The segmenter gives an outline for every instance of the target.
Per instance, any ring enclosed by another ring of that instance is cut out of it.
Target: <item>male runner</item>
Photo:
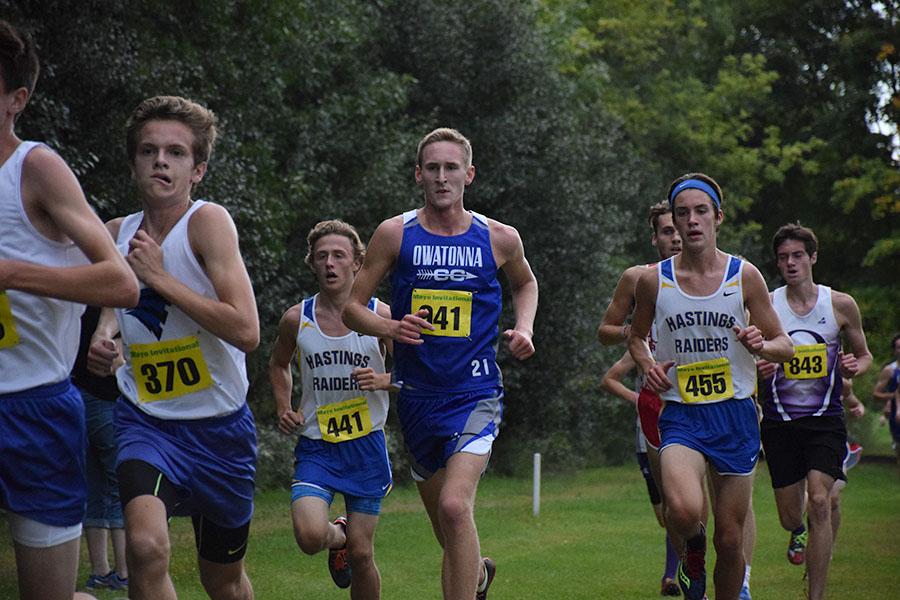
[[[0,20],[0,508],[7,513],[16,559],[20,599],[70,600],[74,595],[82,521],[86,503],[84,406],[80,395],[68,380],[79,343],[80,317],[85,303],[107,306],[132,306],[138,301],[138,283],[99,220],[88,205],[78,182],[62,158],[42,143],[21,140],[15,133],[15,124],[33,94],[40,66],[32,40],[5,21]]]
[[[104,317],[95,335],[94,351],[110,341],[117,326],[121,330],[125,363],[116,373],[123,398],[117,406],[118,474],[125,519],[130,596],[135,599],[173,599],[176,594],[167,570],[170,551],[167,519],[175,514],[192,516],[201,581],[209,597],[216,599],[249,599],[254,595],[243,565],[252,513],[256,451],[255,424],[246,402],[247,382],[245,355],[259,344],[259,326],[254,294],[238,246],[238,236],[230,215],[222,206],[191,198],[192,190],[203,178],[216,136],[215,115],[200,105],[180,97],[160,96],[144,100],[132,114],[127,127],[127,148],[133,176],[140,196],[142,211],[109,223],[119,247],[143,285],[140,304],[134,310],[116,311],[116,322]]]
[[[900,387],[900,334],[896,334],[891,340],[891,350],[893,354],[894,360],[884,365],[879,374],[873,392],[874,397],[884,403],[883,408],[882,425],[887,421],[892,437],[892,443],[897,459],[898,466],[900,466],[900,409],[898,405],[897,392]]]
[[[329,569],[338,587],[351,587],[352,599],[380,599],[380,575],[374,560],[374,536],[382,499],[391,489],[392,477],[383,428],[388,412],[390,376],[384,369],[384,352],[391,341],[360,335],[346,327],[340,318],[356,274],[362,264],[366,249],[354,228],[340,219],[319,222],[308,234],[308,251],[305,261],[316,277],[320,292],[287,310],[280,321],[278,336],[269,361],[269,376],[275,398],[279,430],[288,435],[301,434],[295,449],[295,468],[292,486],[291,507],[295,539],[303,552],[312,555],[329,548]],[[303,392],[299,408],[295,412],[291,404],[293,382],[291,364],[296,355]],[[343,493],[348,516],[329,522],[329,509],[336,493]],[[390,308],[373,297],[368,307],[384,318],[390,318]]]
[[[636,366],[628,351],[607,371],[601,382],[601,388],[634,404],[637,412],[636,453],[657,520],[661,526],[665,527],[664,510],[660,489],[658,416],[661,408],[659,397],[649,391],[635,392],[625,387],[621,380]],[[622,340],[622,335],[629,327],[623,323],[631,314],[634,306],[634,285],[642,272],[655,269],[655,264],[636,265],[626,270],[621,277],[598,330],[598,337],[603,344],[615,343]],[[652,229],[651,243],[656,249],[662,261],[681,251],[681,239],[673,224],[671,210],[667,202],[663,201],[650,207],[648,221]],[[665,568],[660,583],[660,593],[664,596],[680,596],[680,589],[675,579],[678,560],[678,551],[667,533]],[[650,346],[656,346],[651,331]],[[641,390],[642,386],[639,381],[636,389]]]
[[[343,315],[345,323],[359,333],[394,339],[395,379],[399,383],[398,414],[421,497],[443,550],[442,586],[444,599],[467,600],[485,598],[495,570],[493,560],[482,558],[474,518],[474,501],[480,476],[484,472],[501,419],[503,390],[496,358],[502,295],[496,273],[502,268],[509,281],[516,320],[514,328],[502,332],[512,355],[521,361],[533,355],[533,324],[538,302],[538,285],[525,256],[520,236],[515,229],[463,208],[464,189],[473,181],[475,173],[470,142],[456,130],[441,128],[426,135],[418,145],[415,178],[424,192],[425,206],[388,219],[377,227]],[[377,285],[391,271],[391,320],[377,315],[366,306]]]
[[[714,580],[717,600],[736,600],[739,596],[745,571],[742,543],[743,528],[750,502],[752,478],[759,451],[757,414],[753,397],[756,373],[753,352],[771,360],[789,360],[793,354],[792,342],[783,331],[769,301],[765,282],[756,267],[717,249],[717,230],[723,219],[721,190],[716,182],[704,174],[694,173],[679,177],[671,184],[668,196],[682,244],[682,253],[659,263],[656,271],[647,271],[637,280],[635,316],[629,338],[629,349],[650,388],[660,394],[666,405],[658,421],[661,435],[660,455],[667,524],[685,540],[685,555],[679,570],[679,583],[688,600],[703,599],[706,585],[705,558],[706,539],[702,515],[707,460],[711,469],[717,557]],[[655,320],[658,335],[655,358],[645,341]],[[748,324],[747,309],[755,325]]]
[[[772,245],[779,270],[786,284],[772,292],[772,304],[794,343],[796,354],[788,363],[771,365],[764,360],[758,365],[765,382],[760,388],[763,411],[761,433],[781,524],[792,533],[787,553],[789,562],[807,565],[809,599],[818,600],[824,597],[832,543],[830,496],[835,480],[845,478],[842,467],[847,438],[841,399],[842,377],[852,378],[868,369],[872,361],[866,342],[857,305],[852,297],[813,282],[812,268],[817,260],[817,239],[813,231],[798,224],[787,224],[776,232]],[[803,524],[804,499],[808,496],[809,532]],[[847,341],[852,352],[842,353],[841,336]]]

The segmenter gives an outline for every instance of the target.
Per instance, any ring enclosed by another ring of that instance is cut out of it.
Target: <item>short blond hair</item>
[[[314,265],[313,265],[315,245],[322,238],[330,234],[341,235],[349,239],[353,250],[354,258],[361,263],[365,257],[366,249],[356,229],[351,225],[340,219],[332,219],[317,223],[310,231],[307,236],[308,250],[305,258],[305,262],[310,269],[314,272]]]
[[[417,148],[416,165],[421,167],[422,159],[422,155],[425,147],[433,143],[445,141],[454,143],[460,146],[463,150],[465,167],[471,166],[473,153],[470,141],[457,130],[450,128],[437,128],[426,135],[419,143]]]
[[[129,162],[133,164],[136,156],[138,140],[142,128],[147,122],[155,120],[171,120],[181,122],[191,130],[194,138],[191,149],[195,165],[209,161],[217,136],[217,117],[211,110],[191,100],[176,96],[157,96],[143,100],[135,109],[129,119],[126,130],[126,144]]]

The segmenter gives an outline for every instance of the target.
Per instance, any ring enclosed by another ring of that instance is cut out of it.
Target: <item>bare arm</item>
[[[23,164],[22,183],[22,197],[28,213],[43,215],[47,227],[57,231],[73,241],[92,264],[65,268],[51,267],[23,261],[0,260],[0,289],[14,289],[34,294],[98,306],[134,307],[139,298],[137,281],[101,222],[88,205],[78,182],[73,173],[59,156],[43,148],[37,148],[28,153]]]
[[[399,254],[402,237],[402,217],[398,216],[382,222],[375,231],[369,243],[363,265],[355,278],[349,299],[342,312],[342,318],[346,326],[360,333],[385,339],[389,338],[399,342],[417,345],[423,343],[420,331],[435,328],[422,317],[428,314],[424,311],[416,315],[406,315],[399,321],[381,316],[368,309],[368,302],[380,282],[388,273],[393,266]]]
[[[794,355],[793,344],[789,336],[785,333],[772,304],[764,279],[756,267],[746,261],[742,273],[742,284],[744,292],[744,304],[750,313],[751,325],[742,329],[735,325],[733,329],[738,339],[748,351],[768,361],[781,363],[789,361]]]
[[[511,290],[513,307],[516,320],[514,327],[503,332],[504,337],[513,356],[521,361],[533,355],[535,351],[533,343],[533,329],[538,303],[538,283],[525,256],[522,240],[515,228],[491,220],[491,239],[495,257],[499,257],[498,264],[507,276]]]
[[[862,326],[860,312],[856,302],[850,295],[834,291],[832,297],[834,310],[838,318],[839,325],[842,333],[851,350],[850,353],[842,353],[840,359],[841,374],[846,378],[855,377],[867,371],[871,365],[873,358],[867,346],[866,338]]]
[[[646,342],[655,316],[658,287],[658,269],[646,270],[639,278],[635,291],[636,303],[634,317],[628,341],[629,352],[634,361],[644,374],[646,385],[657,393],[663,393],[672,387],[666,372],[674,365],[674,361],[670,361],[660,364],[655,361]]]
[[[291,366],[297,347],[296,341],[300,322],[300,304],[293,306],[284,313],[279,323],[277,337],[268,364],[268,374],[276,406],[276,414],[278,421],[278,429],[285,434],[292,434],[305,422],[301,410],[293,411],[291,401],[293,386],[293,380]]]
[[[131,242],[131,248],[127,260],[141,280],[183,311],[203,328],[243,351],[250,352],[259,345],[259,321],[253,289],[239,250],[237,232],[231,217],[223,207],[208,203],[193,214],[188,226],[190,243],[214,288],[218,299],[202,296],[175,278],[163,269],[162,250],[150,236],[139,230]]]
[[[875,385],[873,389],[873,396],[877,399],[885,402],[889,402],[893,398],[895,393],[888,390],[888,385],[893,374],[893,363],[890,363],[882,368],[879,374]]]
[[[624,323],[635,307],[635,287],[639,277],[646,267],[638,266],[633,266],[624,271],[617,284],[610,302],[604,314],[597,332],[598,340],[604,345],[613,345],[627,340],[630,327]]]
[[[353,369],[351,376],[358,382],[360,390],[367,391],[375,391],[380,390],[395,391],[394,387],[391,383],[391,372],[378,373],[371,367]],[[387,319],[391,318],[390,307],[382,302],[378,302],[376,309],[378,315]],[[392,353],[393,345],[393,341],[389,338],[380,338],[380,342],[383,355],[385,351]]]
[[[615,395],[633,404],[636,404],[638,395],[635,391],[629,388],[622,383],[622,379],[637,366],[627,351],[623,356],[606,371],[601,381],[601,388],[608,393]]]

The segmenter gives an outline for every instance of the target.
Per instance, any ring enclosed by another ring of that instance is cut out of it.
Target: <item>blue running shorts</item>
[[[749,475],[753,473],[760,451],[760,434],[755,403],[751,397],[704,404],[686,404],[675,402],[666,402],[659,419],[661,442],[660,453],[668,446],[680,445],[693,449],[704,455],[719,475]]]
[[[202,515],[222,527],[229,529],[240,527],[249,522],[252,515],[257,443],[254,419],[246,403],[234,413],[225,416],[191,420],[164,420],[149,416],[123,397],[116,404],[116,433],[119,450],[117,466],[128,460],[142,461],[155,467],[171,482],[178,492],[181,501],[174,512],[175,516]]]
[[[376,515],[380,512],[381,499],[389,493],[392,487],[392,474],[383,430],[377,430],[363,437],[339,443],[300,437],[294,451],[295,461],[291,501],[307,496],[320,497],[330,505],[336,493],[344,495],[348,512],[359,512]]]
[[[456,394],[438,394],[431,392],[413,392],[401,390],[398,396],[398,413],[406,447],[410,455],[412,476],[418,481],[425,481],[440,469],[445,467],[448,460],[454,453],[467,452],[478,455],[488,454],[498,434],[503,410],[503,387],[493,387]]]
[[[77,389],[67,379],[61,382],[0,396],[0,508],[44,524],[59,527],[68,527],[81,524],[85,516],[87,492],[85,470],[86,436],[83,399]]]

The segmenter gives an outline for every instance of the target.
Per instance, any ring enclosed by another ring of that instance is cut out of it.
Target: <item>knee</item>
[[[683,526],[695,523],[700,520],[700,510],[692,506],[680,498],[674,497],[666,497],[665,516],[666,522],[678,526]]]
[[[161,564],[165,567],[168,563],[170,552],[170,544],[168,536],[147,532],[130,532],[126,545],[127,560],[131,568],[150,567]]]
[[[361,569],[366,566],[374,563],[374,551],[371,543],[355,543],[351,540],[348,540],[347,548],[349,561],[353,569]]]
[[[831,500],[828,493],[824,492],[818,492],[810,494],[808,502],[808,513],[812,521],[823,521],[829,518],[831,504]]]
[[[460,496],[447,496],[441,498],[439,505],[439,516],[442,526],[453,528],[463,523],[472,519],[473,508],[469,502],[464,498]]]
[[[200,577],[201,583],[211,599],[216,600],[246,600],[252,596],[247,593],[249,586],[245,586],[244,580],[243,569],[228,569],[226,573],[214,573],[205,572],[201,568]]]
[[[742,527],[727,526],[723,527],[720,523],[716,523],[714,538],[714,544],[718,555],[734,555],[742,553]]]
[[[326,545],[327,535],[327,528],[307,525],[302,526],[295,524],[294,529],[294,534],[296,542],[301,551],[308,555],[312,555],[316,554],[324,549]]]

